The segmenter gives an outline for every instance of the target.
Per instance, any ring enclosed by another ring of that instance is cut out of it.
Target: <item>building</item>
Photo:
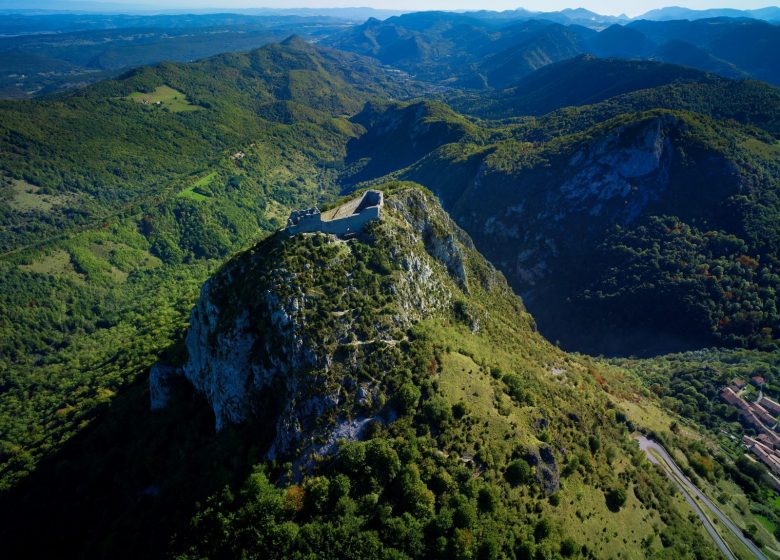
[[[752,377],[751,378],[751,382],[758,387],[762,387],[765,383],[765,381],[764,377],[757,375]]]
[[[362,196],[331,210],[321,213],[316,207],[292,212],[288,220],[286,230],[290,236],[300,233],[322,232],[341,236],[358,233],[372,220],[379,219],[384,202],[382,191],[368,190]]]
[[[764,433],[759,433],[755,438],[755,439],[763,444],[768,447],[772,448],[776,448],[775,442],[773,442],[771,438],[768,435]]]
[[[746,382],[742,379],[740,378],[736,378],[732,380],[731,385],[734,391],[738,391],[745,388],[746,384]]]
[[[730,404],[739,408],[744,408],[744,402],[735,392],[731,387],[725,387],[721,392],[721,397],[726,403]]]
[[[765,409],[775,416],[780,415],[780,404],[774,400],[765,396],[758,402]]]
[[[763,441],[772,448],[780,448],[780,435],[773,429],[776,423],[776,418],[760,405],[746,401],[737,395],[731,387],[725,387],[721,392],[721,398],[727,403],[739,409],[740,415],[746,424],[750,425],[758,432],[767,436]]]
[[[743,442],[748,449],[750,451],[775,474],[780,474],[780,457],[774,453],[772,449],[768,447],[761,442],[747,436],[743,436]]]
[[[752,404],[751,408],[753,411],[759,418],[762,422],[770,427],[774,426],[777,421],[777,419],[771,414],[762,406],[759,404]]]

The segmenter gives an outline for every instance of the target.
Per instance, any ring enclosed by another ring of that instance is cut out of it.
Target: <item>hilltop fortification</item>
[[[348,202],[338,207],[322,213],[316,207],[292,212],[288,220],[286,230],[291,236],[298,233],[315,232],[331,233],[340,236],[357,233],[362,230],[366,223],[379,218],[384,202],[384,197],[381,191],[368,190],[361,197]]]

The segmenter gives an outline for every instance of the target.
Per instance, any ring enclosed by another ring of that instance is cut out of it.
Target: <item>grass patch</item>
[[[22,212],[38,211],[39,212],[47,212],[51,210],[56,206],[64,206],[68,201],[68,196],[59,194],[46,194],[42,193],[40,187],[29,183],[23,180],[12,179],[10,182],[11,194],[9,204],[12,209]]]
[[[84,281],[85,277],[77,272],[71,260],[70,254],[63,250],[59,249],[49,254],[42,255],[31,263],[19,265],[19,269],[29,272],[59,276],[64,276],[80,282]]]
[[[177,196],[191,199],[197,201],[204,201],[210,199],[211,195],[206,193],[205,188],[209,186],[216,176],[218,172],[211,172],[194,183],[189,187],[179,192]]]
[[[168,86],[159,86],[154,91],[149,93],[137,92],[131,93],[127,98],[137,103],[150,106],[163,108],[173,112],[183,112],[200,110],[202,108],[192,104],[187,98],[185,94]]]
[[[640,553],[658,553],[662,548],[659,538],[654,538],[653,526],[661,526],[661,520],[657,511],[649,509],[638,500],[632,490],[627,491],[627,502],[616,514],[607,508],[603,492],[583,482],[578,474],[567,480],[560,493],[561,501],[559,506],[548,513],[557,517],[563,527],[578,527],[574,537],[579,545],[585,545],[600,558],[639,557]],[[607,531],[602,530],[607,526]]]
[[[755,517],[760,524],[767,529],[770,533],[774,533],[775,529],[775,524],[768,518],[764,516],[760,515],[755,515]]]
[[[744,146],[751,151],[758,154],[762,157],[769,159],[775,159],[780,158],[780,140],[773,143],[767,143],[755,138],[749,137],[744,140]]]

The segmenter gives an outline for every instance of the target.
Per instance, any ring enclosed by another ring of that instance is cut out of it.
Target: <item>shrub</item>
[[[460,419],[467,415],[468,411],[467,405],[463,402],[458,402],[452,406],[452,414],[455,419]]]
[[[421,394],[420,389],[412,383],[404,383],[399,389],[396,395],[396,400],[400,414],[406,414],[413,412],[417,407]]]
[[[451,407],[447,404],[445,400],[439,397],[433,397],[427,401],[423,407],[423,414],[427,421],[433,426],[440,428],[451,418],[452,414]]]
[[[560,550],[560,554],[565,557],[570,557],[575,553],[577,549],[577,543],[570,538],[565,538],[561,543]]]
[[[551,534],[552,530],[552,525],[550,521],[546,518],[542,518],[536,525],[534,529],[534,537],[537,543],[546,538]]]
[[[517,486],[528,483],[531,479],[532,473],[530,465],[524,459],[518,459],[509,463],[504,474],[506,480],[513,486]]]
[[[624,488],[616,486],[608,490],[606,494],[606,502],[609,509],[614,512],[619,511],[625,503],[627,498],[626,490]]]

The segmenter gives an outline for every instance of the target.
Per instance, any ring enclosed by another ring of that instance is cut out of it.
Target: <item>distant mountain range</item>
[[[324,16],[362,22],[370,18],[385,19],[414,11],[406,10],[380,9],[367,7],[311,8],[247,8],[241,9],[220,7],[217,2],[213,8],[174,8],[150,4],[126,4],[119,2],[110,2],[71,0],[0,0],[0,12],[33,13],[87,13],[118,14],[142,13],[149,14],[209,14],[226,12],[249,15],[275,15]],[[734,8],[708,9],[697,10],[678,6],[671,6],[652,10],[633,18],[623,14],[617,16],[600,14],[584,8],[568,8],[558,11],[533,11],[522,8],[502,11],[482,10],[461,12],[475,18],[506,21],[529,19],[543,19],[559,23],[589,26],[601,26],[638,20],[668,21],[685,19],[692,20],[726,17],[756,19],[775,22],[780,21],[780,7],[770,6],[759,9],[746,10]]]
[[[109,2],[96,2],[73,0],[35,0],[31,1],[7,0],[0,0],[0,12],[50,14],[54,13],[109,14],[143,14],[152,15],[169,14],[210,14],[230,12],[234,14],[251,15],[281,15],[312,16],[316,17],[327,16],[353,21],[364,21],[370,17],[385,18],[406,13],[401,10],[378,9],[367,7],[302,8],[247,8],[241,9],[220,7],[217,1],[212,8],[197,8],[187,7],[179,8],[155,5],[152,1],[148,4],[128,4]]]
[[[587,53],[603,57],[660,60],[692,67],[734,78],[752,77],[779,84],[780,68],[775,52],[780,52],[780,26],[757,20],[725,18],[700,20],[651,21],[643,20],[612,24],[600,30],[577,23],[561,23],[544,19],[512,19],[504,13],[486,12],[467,13],[435,12],[417,12],[383,20],[371,19],[358,26],[351,27],[324,39],[325,44],[376,58],[386,64],[397,66],[423,80],[436,81],[451,86],[474,89],[507,87],[543,66]]]
[[[624,15],[606,16],[581,8],[549,12],[534,12],[526,10],[455,12],[434,11],[406,13],[368,8],[300,9],[244,9],[222,14],[220,10],[196,10],[192,13],[107,3],[38,1],[21,5],[17,0],[0,0],[0,98],[24,98],[54,93],[115,76],[130,68],[163,60],[193,61],[224,52],[246,51],[297,33],[310,41],[372,57],[424,80],[455,88],[486,89],[509,87],[539,68],[587,53],[598,56],[664,61],[735,78],[755,78],[779,84],[780,63],[774,53],[780,52],[780,26],[756,18],[777,19],[780,9],[697,11],[670,8],[649,13],[647,19],[631,19]],[[670,19],[679,13],[689,19]]]
[[[769,6],[761,9],[745,10],[728,8],[695,10],[683,7],[678,7],[668,7],[652,10],[635,18],[637,20],[647,20],[664,21],[684,19],[691,20],[725,17],[759,19],[769,21],[780,21],[780,7],[774,6]]]

